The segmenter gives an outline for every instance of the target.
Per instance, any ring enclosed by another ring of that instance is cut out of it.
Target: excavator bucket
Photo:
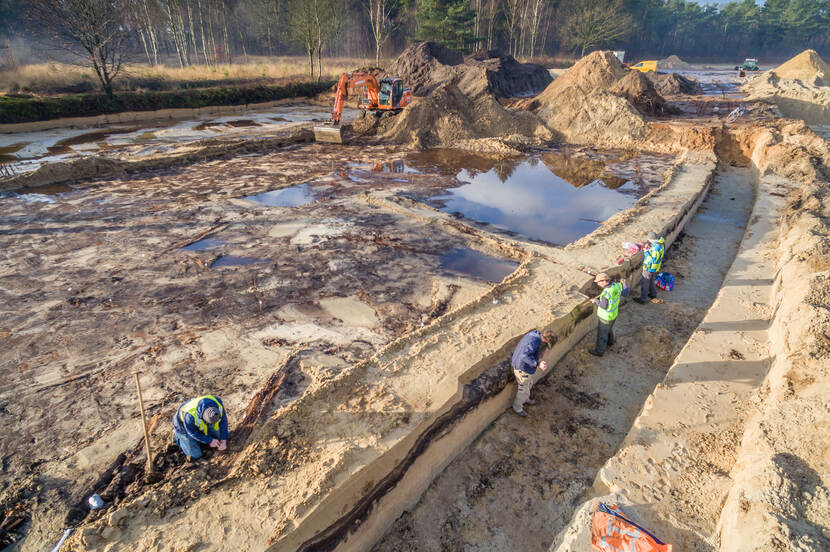
[[[316,142],[325,142],[343,144],[343,138],[341,128],[339,125],[329,125],[327,126],[317,126],[313,127],[313,130]]]

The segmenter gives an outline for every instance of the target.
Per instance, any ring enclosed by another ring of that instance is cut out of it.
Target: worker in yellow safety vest
[[[174,439],[189,460],[193,460],[202,456],[202,444],[221,451],[227,449],[228,429],[228,423],[227,414],[221,399],[213,395],[206,395],[191,399],[182,405],[177,411],[173,418]]]
[[[607,346],[613,346],[615,342],[613,327],[618,315],[618,310],[622,296],[628,296],[629,288],[625,281],[612,282],[611,278],[605,273],[600,273],[595,278],[595,282],[602,290],[598,298],[593,301],[597,306],[598,327],[595,348],[588,351],[592,355],[603,357]]]
[[[643,304],[647,302],[647,298],[651,298],[653,302],[661,303],[663,301],[657,299],[657,294],[656,279],[661,267],[665,251],[665,241],[663,237],[658,237],[656,233],[650,232],[647,236],[645,244],[646,245],[642,270],[641,293],[639,298],[635,297],[634,300],[639,303]]]

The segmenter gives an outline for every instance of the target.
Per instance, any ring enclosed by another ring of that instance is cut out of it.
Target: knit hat
[[[655,232],[651,231],[653,232],[649,232],[646,237],[647,239],[653,241],[658,239],[658,235]]]
[[[202,418],[206,423],[211,424],[215,424],[222,418],[217,408],[212,407],[208,407],[203,411]]]

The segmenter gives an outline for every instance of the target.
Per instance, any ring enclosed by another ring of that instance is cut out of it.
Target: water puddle
[[[24,187],[11,192],[6,192],[0,193],[0,198],[16,198],[20,200],[28,202],[57,203],[56,199],[64,194],[70,193],[76,191],[76,189],[66,184],[53,184],[51,185],[32,187]]]
[[[446,271],[494,283],[500,282],[518,267],[518,263],[487,255],[479,251],[469,248],[454,248],[440,258],[440,267]]]
[[[625,155],[614,159],[594,159],[555,153],[534,157],[503,160],[496,160],[473,156],[465,156],[456,152],[449,157],[451,168],[441,167],[439,171],[454,170],[462,164],[467,164],[455,176],[464,183],[459,187],[448,189],[447,193],[429,198],[429,202],[443,211],[494,227],[509,234],[557,245],[568,244],[593,231],[612,215],[630,207],[646,189],[642,184],[636,185],[626,178],[609,173],[608,168],[613,162],[626,161]],[[446,152],[437,152],[437,156],[444,158]]]
[[[229,255],[225,255],[215,260],[210,266],[210,268],[217,268],[235,266],[243,266],[267,262],[268,260],[257,258]]]
[[[311,203],[323,196],[308,183],[304,183],[298,185],[262,193],[245,197],[244,199],[258,203],[262,205],[274,207],[297,207]]]
[[[180,248],[186,251],[207,251],[217,249],[227,244],[225,241],[215,238],[208,237],[197,241]]]

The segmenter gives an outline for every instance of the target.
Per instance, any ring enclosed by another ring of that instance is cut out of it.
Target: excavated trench
[[[719,172],[705,201],[667,253],[664,267],[676,277],[675,291],[661,294],[666,302],[660,305],[625,304],[616,327],[618,343],[600,360],[586,353],[593,344],[594,332],[590,332],[552,368],[552,373],[535,387],[536,406],[530,407],[530,418],[522,419],[509,412],[501,415],[435,479],[415,506],[398,518],[389,532],[372,548],[376,551],[503,550],[529,551],[547,549],[592,485],[599,468],[616,452],[643,404],[664,375],[713,302],[743,236],[755,196],[754,177],[748,169],[726,169]]]

